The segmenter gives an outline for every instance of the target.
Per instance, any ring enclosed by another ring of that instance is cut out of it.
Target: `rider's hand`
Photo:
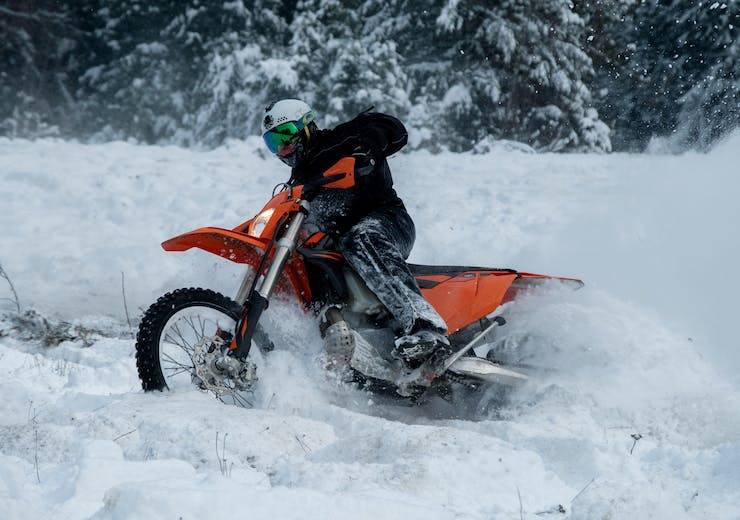
[[[318,194],[320,192],[321,188],[310,182],[306,182],[303,186],[301,193],[301,199],[311,202]]]
[[[338,173],[308,181],[303,186],[301,194],[301,198],[309,202],[319,194],[323,190],[325,185],[332,183],[345,177],[345,173]]]

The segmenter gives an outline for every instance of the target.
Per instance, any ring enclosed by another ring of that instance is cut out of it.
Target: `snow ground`
[[[740,518],[740,351],[733,333],[739,281],[730,274],[740,259],[737,163],[740,158],[740,134],[706,155],[532,155],[500,150],[484,155],[415,153],[391,159],[398,189],[418,224],[414,262],[495,265],[585,278],[588,288],[573,294],[554,287],[520,301],[511,309],[507,335],[522,352],[557,369],[516,394],[494,417],[449,418],[430,408],[410,409],[383,402],[326,378],[317,360],[321,342],[309,319],[288,306],[271,307],[268,324],[282,348],[264,361],[253,410],[224,405],[199,392],[148,394],[140,392],[121,297],[121,272],[125,272],[127,301],[136,315],[163,292],[180,286],[201,285],[232,293],[241,269],[201,253],[165,254],[158,245],[164,239],[199,225],[234,226],[257,211],[286,171],[282,165],[259,154],[259,141],[236,142],[209,152],[128,144],[84,145],[60,141],[0,140],[0,261],[14,281],[24,307],[105,330],[88,348],[76,341],[46,348],[11,334],[0,336],[0,390],[5,397],[0,418],[0,518],[224,518],[246,513],[255,518]],[[220,469],[215,442],[226,434],[226,472]],[[542,513],[563,504],[567,513]],[[10,295],[0,284],[0,299]]]

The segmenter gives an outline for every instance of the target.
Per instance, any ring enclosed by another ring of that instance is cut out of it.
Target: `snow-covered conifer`
[[[450,144],[459,149],[468,149],[478,141],[487,137],[515,139],[526,142],[542,150],[610,150],[609,132],[591,105],[591,95],[585,81],[593,74],[592,61],[578,45],[584,23],[566,0],[547,0],[529,3],[507,0],[494,4],[472,0],[445,0],[437,3],[435,26],[435,43],[445,64],[441,74],[429,73],[425,87],[427,97],[434,99],[431,117],[437,119],[443,116],[454,123],[455,136]]]
[[[211,145],[217,145],[227,138],[241,138],[258,132],[263,109],[270,99],[291,94],[297,87],[297,76],[293,66],[293,58],[285,51],[288,35],[287,22],[280,12],[281,0],[250,0],[224,4],[224,9],[230,9],[239,23],[230,31],[225,31],[209,40],[202,70],[192,90],[193,111],[185,119],[184,132],[191,132],[194,141]]]
[[[681,62],[682,78],[686,84],[681,90],[687,90],[678,101],[681,107],[676,124],[676,133],[672,140],[674,148],[683,149],[690,147],[707,149],[720,138],[740,125],[740,6],[739,2],[704,2],[691,7],[682,21],[686,31],[680,36],[677,46],[677,52],[686,58]]]
[[[296,93],[317,108],[324,116],[322,123],[333,124],[353,116],[371,105],[375,105],[377,109],[402,116],[406,114],[409,108],[408,83],[400,54],[394,41],[383,34],[372,30],[365,31],[365,20],[371,17],[375,6],[366,4],[361,0],[350,1],[328,0],[301,0],[297,5],[295,17],[291,25],[290,54],[295,57],[295,68],[298,79],[298,89]]]
[[[0,6],[0,135],[25,136],[57,134],[65,123],[66,116],[73,112],[74,104],[72,86],[76,80],[75,55],[77,44],[75,38],[79,32],[75,26],[75,7],[50,0],[39,0],[35,2],[9,1]]]

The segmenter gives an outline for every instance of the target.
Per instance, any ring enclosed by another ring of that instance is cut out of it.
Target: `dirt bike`
[[[266,356],[274,347],[259,321],[273,296],[297,300],[306,310],[315,312],[326,349],[327,364],[374,391],[392,392],[415,399],[429,391],[445,396],[455,384],[471,388],[510,387],[527,380],[526,372],[502,365],[484,354],[482,347],[497,327],[506,323],[497,311],[524,291],[554,279],[578,289],[584,284],[579,280],[517,271],[512,269],[408,264],[423,294],[447,323],[452,354],[412,369],[391,354],[395,339],[393,318],[338,251],[332,249],[332,237],[321,231],[309,234],[302,228],[312,206],[305,194],[319,190],[350,189],[355,185],[355,158],[343,158],[310,184],[283,187],[255,217],[230,230],[213,227],[200,228],[167,240],[161,246],[167,251],[185,251],[195,247],[250,267],[233,299],[205,288],[180,288],[161,297],[145,312],[138,331],[136,345],[137,367],[144,391],[163,390],[185,384],[209,391],[220,397],[231,394],[238,403],[240,392],[251,390],[257,380],[256,365],[249,355],[254,344]]]

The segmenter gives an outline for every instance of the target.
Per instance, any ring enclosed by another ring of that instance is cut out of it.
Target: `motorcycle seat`
[[[517,273],[514,269],[502,268],[470,267],[471,266],[440,266],[415,264],[407,263],[408,266],[411,272],[415,277],[422,276],[432,276],[436,275],[449,276],[456,276],[468,272],[498,272]]]

